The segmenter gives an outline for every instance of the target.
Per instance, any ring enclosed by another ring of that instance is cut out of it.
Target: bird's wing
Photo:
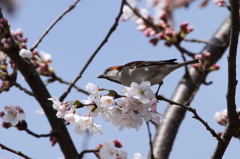
[[[133,69],[133,68],[137,68],[151,65],[155,65],[168,64],[177,64],[177,62],[174,62],[178,59],[169,59],[171,60],[157,61],[136,61],[125,64],[124,66],[128,66]]]

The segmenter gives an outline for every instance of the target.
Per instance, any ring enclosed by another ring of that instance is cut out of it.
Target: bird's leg
[[[161,86],[163,85],[163,81],[162,80],[159,84],[159,86],[155,94],[155,96],[157,96]]]

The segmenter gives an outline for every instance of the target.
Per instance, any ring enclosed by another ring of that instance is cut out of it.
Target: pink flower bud
[[[194,27],[192,26],[188,27],[187,28],[187,33],[189,33],[193,31],[194,29]]]
[[[195,68],[199,67],[198,66],[198,64],[192,64],[191,66]]]
[[[4,44],[5,44],[6,40],[6,38],[2,38],[4,39],[1,39],[1,43]]]
[[[220,65],[214,64],[215,65],[211,66],[211,70],[219,70],[220,69]]]
[[[149,41],[149,42],[155,46],[156,46],[159,40],[156,38],[154,38]]]
[[[12,41],[11,38],[7,38],[6,41],[9,43]]]
[[[103,147],[103,144],[99,143],[96,147],[96,149],[99,149]]]
[[[173,37],[174,33],[173,34],[173,29],[172,28],[168,28],[165,30],[165,34],[170,37]]]
[[[21,38],[20,41],[24,43],[27,43],[28,39],[29,38]]]
[[[5,114],[3,111],[0,111],[0,117],[3,117]]]
[[[212,55],[211,54],[210,52],[206,52],[205,54],[204,52],[204,56],[207,58],[208,58]]]
[[[11,127],[13,125],[10,123],[2,122],[2,127],[7,129]]]
[[[9,45],[6,43],[4,43],[4,48],[9,48]]]
[[[115,147],[120,148],[124,146],[122,145],[120,140],[118,139],[117,139],[113,141],[115,145]]]
[[[180,28],[185,30],[189,24],[189,22],[182,22],[180,26]]]
[[[26,43],[21,43],[21,48],[26,48]]]
[[[24,113],[23,109],[19,106],[16,106],[16,111],[17,109],[18,113]]]
[[[202,59],[202,54],[196,54],[194,58],[197,59]]]
[[[56,138],[54,136],[50,136],[50,139],[49,137],[51,144],[52,147],[55,146],[55,145],[57,142]]]
[[[23,37],[23,33],[21,29],[22,28],[19,28],[15,30],[15,35],[20,36],[18,37]]]
[[[159,18],[165,22],[167,21],[167,17],[166,13],[163,13]]]
[[[165,46],[171,47],[172,44],[168,42],[163,43],[165,44]]]

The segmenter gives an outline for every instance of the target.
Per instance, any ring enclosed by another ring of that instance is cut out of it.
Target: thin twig
[[[151,133],[150,129],[149,122],[146,122],[149,136],[150,152],[151,152],[151,159],[154,159],[153,149],[152,140]]]
[[[82,74],[84,73],[86,69],[89,65],[93,59],[102,47],[108,40],[108,39],[110,36],[115,30],[118,25],[118,22],[122,14],[123,7],[125,2],[125,0],[122,0],[122,1],[121,5],[120,10],[117,17],[116,17],[115,21],[113,25],[110,29],[108,33],[104,39],[98,47],[91,56],[88,60],[85,65],[82,69],[79,74],[75,79],[70,85],[68,88],[62,95],[59,99],[61,101],[63,101],[77,81],[81,78]]]
[[[214,137],[220,142],[223,142],[222,138],[208,125],[208,123],[201,118],[196,111],[197,110],[187,105],[180,103],[175,102],[164,97],[159,95],[158,97],[157,95],[157,99],[160,100],[162,100],[167,102],[172,105],[177,105],[193,113],[195,115],[192,117],[200,121],[212,135]]]
[[[0,146],[1,148],[13,153],[26,159],[33,159],[31,158],[19,151],[14,150],[0,143]]]
[[[27,94],[31,96],[34,96],[34,93],[30,91],[25,88],[24,88],[19,84],[15,81],[13,81],[12,84],[16,87],[23,91]]]
[[[56,136],[57,134],[57,132],[52,132],[48,134],[41,134],[39,135],[35,133],[28,129],[24,129],[24,131],[25,131],[29,134],[37,138],[45,137]]]
[[[66,81],[62,79],[54,74],[53,79],[54,80],[56,80],[60,82],[61,83],[68,84],[66,85],[71,85],[71,82]],[[78,91],[84,93],[85,95],[89,95],[89,93],[85,90],[75,85],[73,87]]]
[[[221,47],[227,44],[225,43],[218,44],[214,43],[213,43],[209,41],[202,40],[198,39],[183,39],[184,41],[189,42],[193,42],[202,43],[210,45],[213,45]]]
[[[173,45],[180,51],[183,55],[183,53],[189,56],[190,57],[194,58],[195,54],[196,53],[193,53],[180,46],[179,44],[175,44],[177,45]]]
[[[78,158],[81,159],[82,159],[85,153],[94,153],[97,158],[100,158],[98,154],[96,154],[100,151],[96,149],[91,149],[93,150],[89,149],[91,150],[85,150],[80,153]]]
[[[74,8],[75,8],[76,4],[81,0],[76,0],[73,4],[68,7],[56,20],[48,27],[42,35],[35,43],[30,50],[33,51],[38,45],[42,40],[54,26],[59,20],[63,18],[63,16],[69,12]]]

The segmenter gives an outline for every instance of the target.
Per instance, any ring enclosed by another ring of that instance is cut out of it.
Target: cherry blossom
[[[154,96],[155,96],[153,92],[150,88],[151,85],[149,81],[144,81],[139,85],[139,84],[135,82],[134,81],[131,85],[133,97],[140,100],[141,102],[145,104],[150,102],[150,99],[154,98]]]
[[[66,105],[63,103],[61,103],[57,97],[53,97],[55,98],[48,98],[49,101],[50,99],[53,103],[53,108],[57,110],[57,114],[55,115],[59,118],[64,118],[64,116],[68,113],[66,109]]]
[[[86,85],[86,89],[90,94],[88,97],[89,100],[93,100],[94,98],[99,99],[100,97],[99,88],[95,85],[91,83],[89,83]]]
[[[128,155],[127,151],[123,150],[125,149],[120,149],[119,148],[118,153],[117,159],[127,159],[127,155]]]
[[[43,51],[40,51],[40,54],[39,54],[42,60],[47,62],[51,62],[52,61],[52,57],[51,54],[47,53]]]
[[[9,106],[5,106],[5,111],[6,109],[7,114],[5,114],[2,116],[3,120],[3,122],[8,123],[12,123],[12,126],[15,126],[20,122],[18,121],[25,120],[26,116],[24,112],[21,107],[15,105],[11,105]]]
[[[99,152],[101,157],[101,158],[108,159],[115,159],[117,155],[117,151],[118,152],[115,148],[114,143],[111,141],[105,141],[105,143],[103,147],[104,148],[101,148]]]
[[[88,129],[88,130],[90,134],[90,135],[94,136],[98,133],[103,134],[102,130],[101,125],[98,125],[94,123],[92,123],[92,125],[91,123]]]
[[[107,109],[111,106],[112,106],[113,103],[114,105],[113,97],[107,96],[102,96],[100,99],[102,105],[101,105],[103,109]]]

